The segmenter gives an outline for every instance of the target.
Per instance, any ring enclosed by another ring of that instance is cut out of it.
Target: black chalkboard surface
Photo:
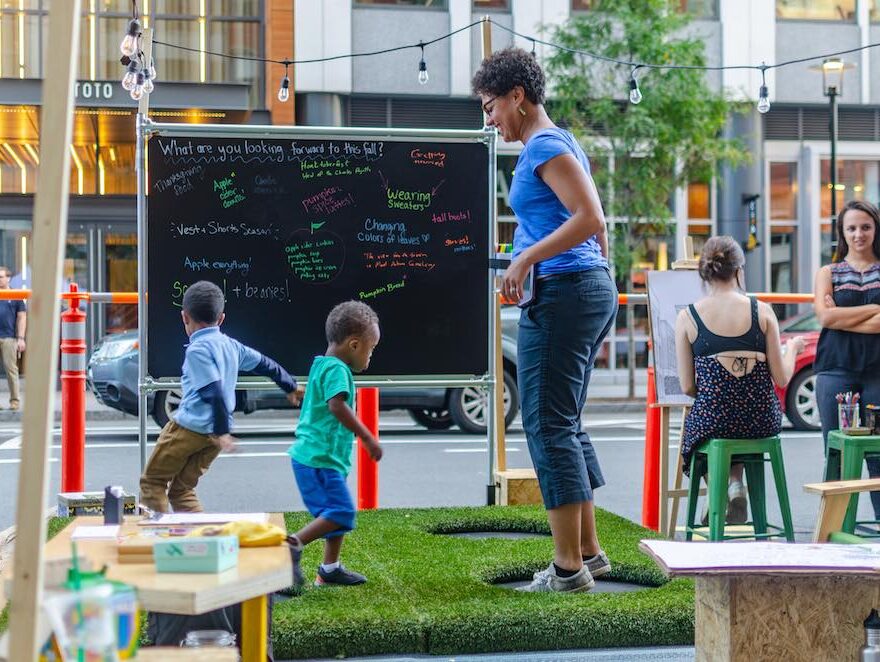
[[[325,352],[324,322],[331,307],[350,298],[367,302],[379,314],[382,336],[368,372],[373,376],[483,375],[487,372],[488,161],[488,148],[480,142],[440,142],[436,139],[306,138],[185,137],[156,135],[148,142],[148,372],[152,378],[179,377],[187,338],[180,319],[182,296],[189,284],[202,279],[217,283],[226,293],[225,333],[273,358],[295,375],[306,375],[314,355]]]

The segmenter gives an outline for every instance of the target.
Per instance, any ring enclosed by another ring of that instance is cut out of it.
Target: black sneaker
[[[321,586],[326,584],[345,585],[356,585],[365,583],[367,581],[366,577],[356,572],[349,570],[341,564],[332,571],[325,571],[319,564],[317,576],[315,580],[315,586]]]

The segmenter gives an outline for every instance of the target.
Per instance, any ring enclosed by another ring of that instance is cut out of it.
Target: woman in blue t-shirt
[[[513,261],[505,273],[501,292],[510,300],[521,301],[525,277],[534,265],[537,276],[534,299],[521,313],[518,337],[518,380],[524,429],[548,514],[555,547],[554,559],[547,569],[536,573],[526,591],[580,592],[593,588],[594,578],[610,571],[610,562],[600,548],[595,528],[593,490],[605,483],[589,435],[581,428],[581,414],[597,352],[610,328],[617,310],[617,292],[607,265],[608,248],[605,221],[599,196],[590,174],[589,161],[574,136],[552,123],[544,108],[545,77],[534,56],[521,49],[510,48],[494,53],[483,61],[473,80],[473,90],[480,96],[487,125],[495,127],[506,142],[523,142],[510,190],[510,202],[519,222],[514,237]]]

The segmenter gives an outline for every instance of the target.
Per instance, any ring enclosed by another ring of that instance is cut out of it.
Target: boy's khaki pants
[[[10,394],[10,404],[14,403],[17,405],[20,399],[19,388],[18,347],[18,342],[16,338],[9,337],[7,338],[0,338],[0,352],[6,373]]]
[[[197,433],[180,426],[171,420],[161,431],[157,443],[140,480],[140,503],[157,512],[169,512],[169,502],[175,512],[202,512],[203,509],[194,491],[198,481],[221,451],[205,434]]]

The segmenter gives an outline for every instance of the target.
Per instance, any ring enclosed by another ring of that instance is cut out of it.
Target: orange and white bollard
[[[84,492],[84,465],[86,390],[86,312],[80,309],[80,300],[72,297],[68,309],[61,313],[61,401],[62,405],[61,420],[62,431],[61,438],[61,492]],[[78,292],[77,284],[70,283],[70,292]]]
[[[645,432],[642,509],[642,526],[659,532],[659,502],[660,478],[659,473],[660,451],[660,409],[655,406],[656,400],[655,376],[653,367],[647,367],[646,427]]]
[[[359,440],[357,455],[357,506],[358,510],[374,509],[378,507],[378,463],[371,458],[362,440]],[[360,420],[378,441],[379,401],[379,389],[375,387],[357,388],[357,414]]]

